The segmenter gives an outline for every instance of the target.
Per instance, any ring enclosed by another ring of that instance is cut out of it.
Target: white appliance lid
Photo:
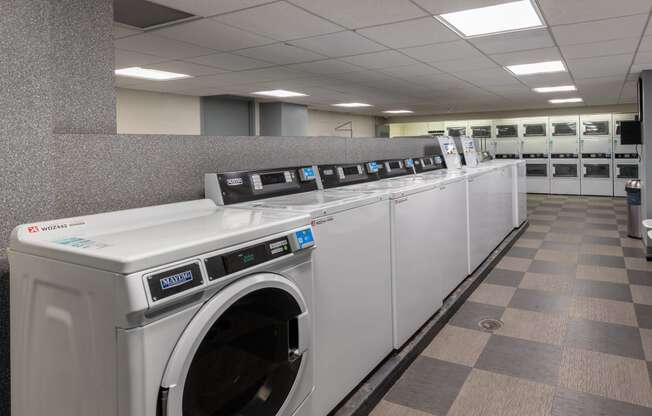
[[[218,207],[210,199],[199,200],[42,222],[27,224],[16,227],[12,232],[10,250],[45,257],[113,272],[127,274],[180,260],[200,254],[308,225],[311,219],[303,213],[262,210],[248,210]]]

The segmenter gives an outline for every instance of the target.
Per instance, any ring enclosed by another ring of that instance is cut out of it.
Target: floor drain
[[[488,319],[483,319],[478,322],[478,325],[483,329],[489,331],[494,331],[499,329],[503,326],[503,322],[499,320],[495,319],[487,318]]]

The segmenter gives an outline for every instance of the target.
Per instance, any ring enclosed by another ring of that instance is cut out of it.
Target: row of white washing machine
[[[202,200],[24,225],[13,230],[10,249],[11,285],[12,414],[145,416],[166,415],[319,416],[327,414],[394,350],[400,348],[440,307],[445,297],[475,269],[510,231],[525,220],[525,165],[520,161],[496,161],[455,171],[444,170],[438,156],[414,159],[206,174],[206,200]]]

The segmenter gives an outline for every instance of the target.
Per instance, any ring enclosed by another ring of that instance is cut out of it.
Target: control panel
[[[221,205],[226,205],[291,194],[316,190],[319,189],[317,168],[312,166],[304,167],[271,169],[265,170],[228,172],[215,174],[206,174],[205,179],[205,188],[206,196]]]
[[[414,168],[414,164],[413,159],[395,159],[391,160],[378,161],[376,162],[378,166],[379,170],[379,174],[380,178],[389,178],[394,177],[403,176],[415,173]]]
[[[364,164],[363,163],[335,165],[319,165],[318,170],[324,189],[373,181],[380,179],[378,173],[379,169],[376,162],[369,162]]]
[[[448,169],[462,169],[462,162],[457,147],[453,138],[446,136],[440,136],[437,138],[442,152]]]
[[[197,259],[181,265],[147,274],[143,276],[151,304],[156,305],[169,298],[177,298],[203,290],[201,287],[209,285],[213,282],[273,260],[313,247],[315,243],[311,227],[308,226],[277,237],[225,251],[215,255],[210,253],[202,259]],[[204,267],[206,278],[201,266],[202,261]]]
[[[418,158],[414,158],[414,168],[417,173],[442,169],[446,167],[442,157],[443,156],[437,155]]]

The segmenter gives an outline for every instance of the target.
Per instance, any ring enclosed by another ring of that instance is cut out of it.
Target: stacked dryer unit
[[[579,146],[579,116],[562,116],[558,117],[550,117],[549,121],[550,147],[550,194],[560,194],[581,195],[581,190],[580,169]]]
[[[626,196],[625,187],[626,182],[631,179],[639,179],[640,161],[639,150],[636,145],[622,145],[620,135],[620,122],[634,120],[636,115],[630,113],[628,114],[613,114],[613,142],[614,148],[613,169],[612,171],[614,196]]]
[[[468,121],[450,121],[444,123],[445,131],[445,135],[453,137],[459,137],[464,136],[468,134]]]
[[[487,151],[493,151],[490,148],[493,138],[493,124],[491,120],[471,120],[469,123],[469,128],[466,134],[474,139],[476,150],[480,153]]]
[[[519,127],[519,120],[515,119],[494,120],[494,129],[495,133],[493,153],[496,159],[516,159],[520,158],[520,149],[521,133]]]
[[[611,114],[598,114],[596,115],[584,115],[580,116],[580,127],[581,179],[581,191],[582,195],[613,196],[613,181],[611,172],[612,168],[612,145]]]
[[[550,194],[550,188],[549,140],[548,117],[526,118],[521,121],[521,127],[523,134],[521,151],[522,157],[526,163],[527,187],[527,192],[531,193]]]

